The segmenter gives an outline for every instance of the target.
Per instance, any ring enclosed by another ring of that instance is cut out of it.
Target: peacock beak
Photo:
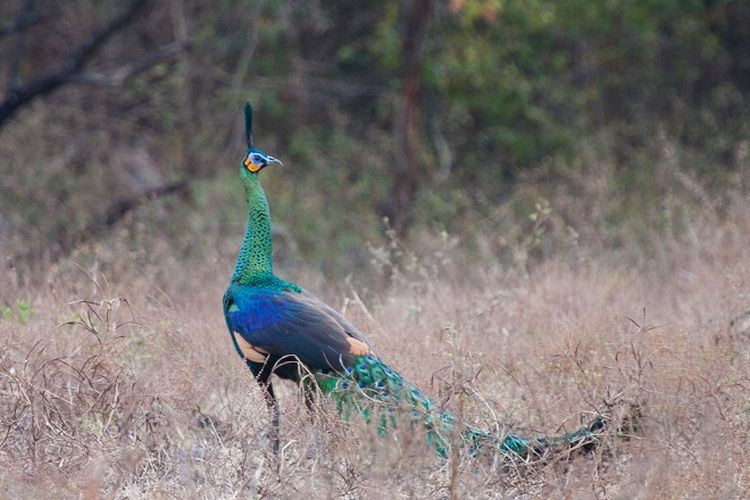
[[[283,165],[283,163],[282,161],[271,156],[268,156],[267,159],[268,164],[277,163],[275,164]]]

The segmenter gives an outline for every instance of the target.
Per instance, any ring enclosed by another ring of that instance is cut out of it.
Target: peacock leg
[[[269,376],[262,380],[258,379],[266,404],[270,412],[271,418],[270,427],[268,431],[268,435],[271,442],[272,451],[275,458],[279,459],[280,443],[280,412],[278,403],[274,393],[272,384]]]
[[[318,389],[317,384],[314,380],[310,378],[302,379],[301,387],[305,404],[312,419],[314,420],[315,416],[315,407],[318,396]]]

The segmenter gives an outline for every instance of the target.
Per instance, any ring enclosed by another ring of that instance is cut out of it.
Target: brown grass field
[[[473,263],[453,255],[449,239],[431,238],[419,252],[408,253],[387,287],[377,290],[358,285],[358,278],[328,284],[315,269],[302,267],[277,270],[343,310],[371,337],[389,363],[435,398],[475,425],[546,435],[572,430],[598,412],[614,414],[613,422],[596,453],[551,459],[542,463],[501,466],[457,454],[442,461],[415,436],[405,433],[381,439],[362,422],[341,423],[324,403],[311,419],[293,386],[278,384],[282,410],[282,463],[274,467],[264,430],[270,420],[256,385],[233,351],[221,312],[221,298],[240,238],[189,269],[157,246],[145,262],[137,252],[121,252],[117,239],[96,249],[96,260],[73,257],[48,268],[42,283],[21,286],[14,270],[5,270],[0,303],[6,303],[0,323],[0,493],[7,498],[531,498],[747,498],[750,479],[750,199],[737,196],[720,217],[710,211],[697,215],[679,236],[659,238],[648,257],[634,258],[626,251],[589,251],[583,243],[573,252],[547,259],[527,272]],[[617,424],[635,408],[642,413],[632,438],[618,436]]]

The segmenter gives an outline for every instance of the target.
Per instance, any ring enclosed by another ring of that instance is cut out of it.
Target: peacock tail
[[[354,358],[352,366],[340,372],[317,373],[314,377],[322,393],[331,399],[341,416],[348,420],[353,416],[360,415],[369,423],[374,423],[380,435],[385,435],[391,430],[396,430],[405,419],[412,428],[420,427],[424,429],[426,442],[442,457],[447,457],[456,432],[459,432],[458,444],[465,447],[471,456],[489,452],[497,452],[509,459],[541,456],[550,451],[563,448],[567,449],[594,445],[599,436],[598,431],[603,428],[604,421],[600,418],[590,425],[570,433],[550,439],[540,437],[532,439],[513,434],[496,435],[488,431],[468,425],[461,425],[453,414],[439,409],[431,399],[397,372],[375,356],[369,354]]]

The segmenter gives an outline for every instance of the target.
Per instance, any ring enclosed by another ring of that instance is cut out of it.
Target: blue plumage
[[[355,354],[351,343],[357,341],[369,352],[369,343],[360,332],[340,322],[335,314],[321,306],[319,301],[305,292],[299,292],[286,288],[261,288],[235,283],[230,286],[225,295],[224,309],[227,325],[235,340],[235,346],[246,361],[255,362],[251,367],[255,374],[262,363],[274,364],[286,356],[293,356],[311,370],[341,370],[351,365]],[[270,356],[268,360],[259,360],[256,352]],[[296,374],[285,378],[298,379],[300,375]]]
[[[292,311],[283,300],[276,300],[280,295],[279,291],[253,288],[245,291],[236,286],[231,288],[233,301],[236,307],[233,311],[225,310],[228,327],[234,331],[249,332],[261,330],[270,326],[289,320]]]

